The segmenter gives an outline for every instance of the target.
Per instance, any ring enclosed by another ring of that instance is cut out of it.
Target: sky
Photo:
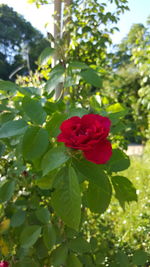
[[[27,0],[0,0],[0,4],[4,3],[8,5],[9,6],[13,7],[13,9],[24,16],[26,20],[30,21],[32,25],[38,29],[46,35],[46,32],[53,32],[53,21],[52,17],[53,11],[53,4],[41,6],[38,10],[35,5],[27,3]],[[150,0],[128,0],[129,4],[130,11],[125,11],[125,13],[121,15],[120,20],[120,21],[117,25],[120,31],[121,32],[116,32],[112,38],[114,44],[116,44],[120,42],[127,34],[132,24],[137,23],[143,23],[145,26],[147,18],[150,14]],[[47,27],[45,28],[46,23],[48,23]]]

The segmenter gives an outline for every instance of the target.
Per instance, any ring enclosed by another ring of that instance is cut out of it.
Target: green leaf
[[[104,252],[102,252],[98,251],[95,256],[95,260],[96,264],[100,264],[104,262],[106,256]]]
[[[37,219],[44,224],[45,224],[49,223],[50,219],[50,213],[47,207],[41,207],[37,210],[36,210],[35,214],[36,214]]]
[[[0,188],[0,203],[2,203],[6,201],[9,201],[11,198],[14,192],[15,188],[15,181],[9,181],[11,180],[7,181],[3,184],[2,185]]]
[[[114,103],[116,104],[111,105],[106,108],[107,113],[108,111],[108,116],[112,122],[113,124],[113,125],[119,122],[121,117],[124,117],[127,113],[128,115],[128,109],[123,106],[119,103]]]
[[[109,267],[119,267],[121,266],[117,263],[115,262],[117,261],[114,261],[110,263]],[[104,265],[100,266],[100,267],[104,267],[102,266]],[[135,267],[135,266],[134,265],[134,267]]]
[[[84,254],[82,253],[87,253],[91,251],[91,248],[90,243],[88,243],[85,239],[81,237],[76,237],[78,238],[73,239],[68,242],[68,245],[69,249],[70,249],[77,253]]]
[[[52,224],[48,224],[50,225],[45,226],[43,230],[43,239],[44,243],[48,250],[52,249],[56,242],[56,234],[54,226]]]
[[[99,111],[101,110],[102,103],[101,98],[99,95],[94,95],[90,97],[90,105],[94,110]]]
[[[25,133],[23,139],[22,147],[23,153],[24,158],[28,160],[34,160],[41,157],[45,152],[48,146],[49,142],[48,136],[48,132],[44,129],[43,128],[30,126]]]
[[[124,208],[125,204],[125,202],[136,201],[137,201],[137,197],[136,190],[131,182],[126,177],[120,176],[112,176],[112,183],[115,190],[115,195],[116,197],[119,201],[121,206]]]
[[[45,89],[48,93],[49,94],[55,89],[59,86],[58,85],[64,81],[64,74],[63,76],[64,72],[64,69],[63,69],[59,70],[60,71],[54,73],[53,76],[51,73],[51,77],[47,82],[45,88]]]
[[[125,116],[120,112],[116,112],[118,113],[114,113],[108,114],[107,112],[106,116],[111,120],[113,126],[120,122],[121,118]]]
[[[67,246],[63,244],[64,245],[61,245],[54,250],[52,252],[50,257],[51,259],[51,264],[56,267],[60,267],[60,266],[65,264],[67,257],[68,251]]]
[[[48,101],[46,102],[44,107],[48,115],[50,115],[55,112],[58,111],[58,107],[59,108],[57,104],[58,104],[58,102],[56,103],[50,102]]]
[[[65,234],[66,238],[70,239],[75,237],[77,235],[77,231],[69,227],[65,226]]]
[[[77,85],[77,82],[78,78],[77,77],[79,76],[75,75],[77,76],[74,76],[67,74],[69,75],[65,76],[63,87],[64,85],[64,88],[71,87],[72,85],[72,87]]]
[[[40,55],[38,59],[38,64],[43,65],[47,64],[49,59],[54,55],[55,51],[55,49],[50,47],[48,47],[44,49]]]
[[[27,123],[23,120],[20,119],[20,120],[9,121],[3,124],[1,128],[0,129],[0,138],[7,138],[23,134],[27,128]]]
[[[42,238],[41,239],[40,237],[36,243],[36,257],[39,259],[43,259],[47,257],[48,257],[48,250],[45,245]]]
[[[82,29],[82,33],[88,32],[92,32],[92,31],[91,27],[90,27],[86,25],[86,27],[85,25]]]
[[[1,113],[0,114],[0,124],[7,123],[5,122],[10,121],[14,119],[15,116],[16,115],[10,112],[3,112]]]
[[[33,225],[31,226],[26,226],[22,232],[20,238],[20,243],[23,248],[28,248],[34,245],[37,240],[39,237],[41,233],[41,227],[37,225]]]
[[[71,253],[70,253],[67,258],[66,266],[69,267],[82,267],[83,266],[78,258],[75,254]]]
[[[78,171],[82,174],[84,175],[85,179],[89,180],[89,186],[86,195],[87,204],[91,211],[99,213],[103,213],[107,208],[110,202],[112,193],[112,188],[109,180],[103,169],[103,165],[98,165],[91,162],[85,161],[87,160],[83,160],[77,161],[79,160],[73,160],[73,164]]]
[[[41,88],[33,87],[29,87],[25,86],[27,87],[19,87],[18,90],[19,92],[26,96],[31,97],[33,95],[37,96],[41,96]]]
[[[69,157],[66,152],[66,148],[61,146],[58,146],[58,147],[50,149],[45,155],[42,160],[42,165],[43,175],[45,175],[49,173],[51,171],[59,167],[63,164],[68,161]]]
[[[26,212],[21,210],[17,211],[12,217],[10,223],[12,227],[18,227],[23,224],[25,220]]]
[[[115,126],[111,128],[111,133],[114,135],[118,135],[119,132],[119,134],[126,129],[126,125],[120,121],[115,125]]]
[[[146,252],[142,250],[138,250],[136,251],[135,252],[132,259],[133,264],[144,266],[146,262],[149,258],[148,252],[147,254]]]
[[[112,188],[108,177],[104,174],[102,175],[96,179],[91,180],[89,183],[88,189],[86,193],[87,202],[87,206],[89,207],[92,212],[99,213],[103,213],[108,207],[110,203],[112,194]]]
[[[5,150],[5,146],[0,140],[0,157],[4,154]]]
[[[52,188],[53,184],[56,174],[56,173],[57,172],[53,171],[51,172],[46,176],[43,177],[36,180],[35,183],[38,187],[44,190],[47,190]]]
[[[128,257],[123,251],[119,251],[116,256],[116,260],[118,264],[119,267],[129,267],[132,265],[130,265]]]
[[[73,108],[69,110],[67,114],[68,116],[68,118],[75,116],[83,117],[81,116],[88,114],[88,110],[87,110],[83,108]]]
[[[69,68],[74,69],[86,69],[90,67],[86,64],[82,62],[78,61],[72,61],[69,65],[68,69]]]
[[[79,74],[83,79],[84,80],[88,83],[96,87],[100,88],[102,84],[102,79],[97,73],[97,72],[92,69],[87,69],[89,70],[83,71]]]
[[[31,97],[32,93],[28,87],[22,87],[18,88],[18,91],[22,94],[26,96]]]
[[[108,168],[109,166],[110,171],[114,172],[118,172],[126,169],[130,166],[130,160],[128,156],[122,151],[119,149],[113,149],[113,152],[111,157],[108,163],[107,164]]]
[[[8,81],[0,81],[0,91],[4,91],[9,92],[9,91],[14,92],[18,89],[19,86],[12,82]]]
[[[49,119],[51,120],[47,122],[46,127],[46,128],[49,133],[50,137],[55,137],[60,133],[60,129],[59,129],[62,122],[67,119],[67,114],[61,113],[55,112],[57,113],[54,113],[51,119]]]
[[[101,179],[102,176],[105,176],[104,170],[102,165],[98,165],[88,161],[84,159],[80,160],[77,160],[73,159],[73,164],[76,169],[88,180],[91,181],[94,179],[94,180]]]
[[[90,267],[95,267],[95,265],[93,262],[93,258],[91,254],[84,254],[80,256],[81,261],[82,259],[83,266]],[[96,267],[102,267],[99,265],[97,266]]]
[[[43,124],[45,122],[47,114],[46,113],[41,104],[38,100],[32,99],[28,97],[24,97],[22,104],[22,107],[25,113],[29,118],[31,121],[37,124]]]
[[[63,64],[58,64],[51,70],[50,75],[51,77],[58,74],[63,74],[65,72],[65,68],[61,65]]]
[[[39,267],[39,264],[33,259],[26,257],[25,258],[18,260],[20,261],[16,263],[16,261],[14,265],[11,266],[13,267],[32,267],[30,266],[35,267]]]
[[[112,105],[109,105],[106,110],[107,112],[112,113],[122,112],[126,110],[125,109],[120,103],[116,103]]]
[[[78,230],[80,222],[81,214],[81,202],[80,189],[78,181],[78,179],[74,170],[71,166],[68,171],[65,167],[62,171],[61,176],[59,173],[58,176],[58,180],[56,189],[53,194],[52,197],[52,205],[57,215],[60,216],[67,226],[76,230]]]
[[[8,102],[8,101],[4,104],[0,104],[0,112],[7,111],[15,111],[13,109],[7,106]]]

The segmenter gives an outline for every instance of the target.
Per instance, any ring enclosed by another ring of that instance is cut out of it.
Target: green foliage
[[[136,201],[137,201],[137,198],[136,191],[132,184],[126,177],[120,176],[114,176],[112,177],[112,181],[115,191],[116,197],[119,201],[121,206],[124,208],[124,206],[125,202]]]
[[[94,86],[99,88],[100,87],[101,87],[102,80],[101,79],[94,70],[90,69],[89,69],[85,71],[81,71],[80,76],[88,83],[89,83]]]
[[[149,257],[148,253],[146,253],[146,252],[141,250],[137,250],[137,252],[136,250],[133,256],[133,260],[132,258],[133,264],[139,265],[142,265],[146,263]]]
[[[45,129],[38,127],[29,127],[26,131],[24,135],[22,145],[23,153],[23,157],[27,160],[34,160],[41,157],[44,153],[48,147],[49,141],[48,137],[48,133]]]
[[[68,267],[82,267],[82,265],[77,256],[76,256],[72,253],[71,252],[68,256],[67,261],[66,263]]]
[[[10,200],[14,192],[15,188],[15,181],[7,181],[3,182],[5,183],[1,182],[0,187],[0,202],[3,203],[3,202],[8,201]]]
[[[146,27],[142,24],[134,24],[127,35],[117,47],[116,45],[116,52],[112,56],[112,72],[107,75],[108,79],[104,81],[103,87],[107,96],[111,93],[111,97],[122,103],[128,107],[129,111],[125,119],[128,124],[128,129],[125,135],[127,139],[131,142],[141,143],[149,138],[149,97],[150,93],[149,88],[149,80],[148,76],[149,70],[148,64],[149,60],[149,39],[150,35],[148,27]]]
[[[88,163],[81,161],[83,162],[76,162],[75,165],[79,171],[80,172],[84,175],[85,179],[87,178],[89,180],[89,184],[88,189],[85,196],[86,200],[86,204],[88,208],[89,207],[91,211],[98,213],[103,213],[107,208],[110,202],[112,193],[111,185],[108,178],[102,169],[101,166],[94,166],[96,165],[92,163]]]
[[[107,69],[106,44],[110,37],[103,32],[103,27],[99,30],[98,20],[106,27],[108,22],[117,22],[118,18],[106,9],[106,5],[93,0],[83,1],[83,12],[79,11],[79,0],[73,2],[72,10],[74,10],[72,25],[70,25],[71,37],[76,32],[76,41],[73,37],[69,48],[66,48],[65,40],[58,42],[55,49],[46,48],[39,58],[40,71],[33,75],[18,80],[19,85],[2,81],[0,85],[1,97],[0,135],[1,141],[0,145],[2,157],[0,194],[1,206],[1,218],[0,231],[2,238],[8,242],[7,254],[2,248],[0,238],[0,251],[2,256],[6,256],[12,266],[34,266],[38,267],[45,266],[98,267],[102,266],[117,267],[144,264],[149,259],[149,255],[142,246],[136,245],[135,253],[133,244],[122,241],[125,235],[130,236],[122,230],[120,241],[117,237],[117,227],[121,227],[117,220],[122,220],[120,213],[124,217],[122,209],[118,205],[118,200],[128,218],[134,215],[132,207],[136,210],[137,192],[132,182],[126,178],[127,174],[118,173],[126,170],[130,165],[129,157],[120,149],[125,138],[122,134],[125,128],[124,117],[128,115],[128,108],[118,102],[114,101],[104,94],[97,93],[93,95],[93,91],[102,87],[108,73]],[[60,126],[63,121],[73,116],[82,116],[89,113],[93,113],[108,117],[112,120],[110,139],[113,146],[113,155],[107,164],[98,165],[84,159],[81,151],[67,147],[57,142],[57,136],[60,132]],[[42,64],[49,63],[55,52],[59,54],[58,64],[53,68],[46,70]],[[126,9],[126,0],[115,1],[118,14]],[[59,100],[53,97],[59,87],[60,91]],[[38,4],[44,1],[32,1]],[[79,48],[78,56],[74,56]],[[88,27],[85,21],[88,17]],[[114,31],[111,27],[108,32]],[[40,76],[45,79],[40,81]]]
[[[48,209],[43,207],[41,207],[37,210],[36,210],[35,214],[38,220],[44,224],[47,224],[50,220],[50,214]]]
[[[36,184],[39,188],[44,190],[47,189],[51,189],[53,185],[53,182],[55,178],[56,173],[55,173],[51,171],[48,175],[40,178],[36,180]]]
[[[91,248],[90,243],[87,242],[84,238],[80,237],[78,237],[78,238],[70,240],[68,244],[68,247],[72,250],[77,253],[87,253],[91,251]]]
[[[9,93],[9,92],[13,92],[18,89],[18,87],[15,83],[8,81],[2,81],[1,79],[0,84],[0,90],[5,91]]]
[[[108,164],[109,166],[110,171],[112,172],[116,172],[121,171],[128,168],[130,165],[130,160],[128,156],[122,151],[118,149],[114,149],[113,152],[112,156]]]
[[[20,243],[23,248],[28,248],[32,246],[37,240],[40,235],[41,231],[41,227],[37,225],[33,225],[31,226],[26,226],[22,232],[20,238]]]
[[[35,99],[32,99],[28,97],[24,97],[24,98],[22,102],[22,106],[23,110],[28,117],[31,121],[32,122],[36,124],[43,124],[45,121],[47,115],[43,108],[42,107],[41,103]]]
[[[19,120],[9,121],[3,124],[1,128],[0,129],[0,138],[7,138],[23,134],[27,128],[27,125],[25,121],[21,119]]]
[[[46,47],[42,52],[39,57],[38,62],[39,60],[39,65],[43,65],[47,64],[52,55],[54,54],[55,50],[54,48]]]
[[[127,1],[121,2],[123,1],[106,1],[106,3],[101,2],[97,0],[85,0],[81,2],[78,0],[73,0],[73,3],[71,12],[73,15],[72,20],[68,26],[68,30],[70,31],[72,43],[71,42],[69,54],[71,60],[78,60],[87,64],[102,66],[98,69],[102,70],[104,65],[107,61],[106,54],[106,50],[107,44],[111,44],[111,39],[109,34],[114,32],[116,29],[115,25],[119,19],[119,14],[123,12],[124,10],[128,9],[127,5]],[[108,12],[107,6],[109,6],[109,10]],[[68,14],[66,10],[66,17]],[[112,12],[109,11],[112,10]]]
[[[46,127],[46,128],[49,133],[51,137],[55,137],[59,134],[60,130],[59,128],[62,122],[66,119],[67,119],[67,114],[61,113],[56,112],[56,114],[55,112],[51,118],[51,120],[47,122]]]
[[[58,267],[62,265],[63,264],[65,264],[67,258],[68,250],[66,246],[67,245],[62,245],[58,247],[54,250],[53,251],[51,255],[51,261],[52,265]]]
[[[69,156],[68,156],[64,147],[55,147],[57,148],[53,148],[48,151],[45,155],[42,160],[42,165],[43,175],[45,175],[49,173],[51,171],[59,167],[69,159]]]
[[[73,168],[71,167],[68,169],[70,170],[62,169],[61,174],[58,174],[60,177],[56,185],[56,189],[54,193],[52,195],[52,205],[58,216],[60,216],[67,226],[72,228],[76,230],[78,230],[80,222],[81,214],[81,196],[80,189],[77,177],[75,172]]]
[[[105,176],[101,176],[100,179],[90,181],[87,192],[86,196],[87,200],[87,207],[90,208],[91,211],[97,213],[103,213],[108,207],[110,203],[112,192],[111,184],[110,183],[108,178],[104,175]]]
[[[10,223],[12,227],[18,227],[23,224],[25,220],[26,212],[22,210],[18,210],[16,213],[15,212],[11,218],[11,219]]]
[[[106,211],[110,203],[112,195],[111,175],[114,186],[116,176],[112,176],[112,172],[123,170],[127,168],[130,162],[127,156],[119,149],[114,149],[111,161],[104,165],[99,165],[86,161],[80,151],[72,150],[57,142],[57,137],[61,123],[65,120],[73,116],[82,116],[90,111],[86,108],[76,107],[70,97],[70,105],[67,104],[68,98],[56,102],[47,92],[47,84],[43,87],[41,91],[36,91],[36,87],[25,87],[17,86],[13,83],[10,85],[12,94],[8,94],[9,85],[3,81],[2,86],[3,97],[1,103],[3,109],[2,114],[9,113],[5,118],[1,119],[1,125],[0,132],[3,162],[2,163],[2,173],[5,179],[1,183],[0,194],[1,200],[6,206],[2,213],[2,221],[6,216],[10,221],[10,228],[8,232],[12,241],[10,243],[15,258],[19,260],[15,264],[31,264],[31,256],[34,263],[40,266],[43,262],[57,266],[61,264],[66,264],[70,265],[72,259],[74,266],[84,266],[84,264],[92,265],[92,262],[101,262],[98,258],[98,254],[92,259],[92,246],[83,230],[87,214],[91,211],[95,214],[100,214]],[[126,183],[119,183],[119,194],[117,190],[116,196],[122,204],[131,201],[136,200],[135,190],[131,182]],[[116,115],[115,124],[120,120],[120,116],[124,115],[124,109],[118,105],[112,108],[107,106],[104,110],[100,105],[94,104],[93,107],[98,108],[98,114],[106,114],[111,117]],[[60,73],[63,69],[55,68],[51,71],[53,75]],[[10,120],[10,114],[13,115],[13,120]],[[65,76],[69,70],[65,69]],[[97,96],[94,101],[98,101]],[[15,233],[15,241],[13,238]],[[111,138],[113,141],[113,134]]]
[[[51,249],[52,249],[56,242],[56,234],[54,226],[51,224],[47,225],[46,225],[43,230],[43,239],[44,243],[48,250]]]

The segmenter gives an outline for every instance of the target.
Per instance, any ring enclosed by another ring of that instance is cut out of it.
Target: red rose
[[[8,267],[9,265],[9,263],[5,261],[1,261],[0,263],[0,267]]]
[[[110,130],[111,122],[109,118],[101,116],[97,114],[87,114],[89,115],[84,115],[82,118],[75,116],[63,122],[60,127],[61,132],[57,137],[58,142],[64,142],[65,146],[69,147],[83,151],[83,153],[86,159],[97,164],[103,164],[107,162],[110,158],[112,154],[112,152],[111,143],[106,139],[108,135]]]

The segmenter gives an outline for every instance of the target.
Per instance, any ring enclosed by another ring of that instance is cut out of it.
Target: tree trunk
[[[64,30],[66,34],[67,35],[65,35],[67,39],[67,43],[69,47],[70,41],[70,33],[67,29],[67,25],[71,22],[71,9],[70,9],[72,2],[72,0],[64,0],[64,10],[65,8],[68,12],[66,21],[65,19],[64,21],[64,25],[63,23]]]
[[[60,38],[61,38],[61,29],[62,13],[62,0],[54,0],[54,37],[55,41]],[[56,87],[58,88],[55,88],[55,99],[57,100],[59,97],[61,93],[62,87],[61,83],[60,85]],[[58,58],[57,54],[55,54],[54,59],[53,65],[55,66],[57,64]],[[56,48],[56,44],[54,44],[54,48]]]
[[[70,35],[69,30],[67,33],[67,26],[71,19],[71,16],[69,8],[70,8],[72,1],[73,0],[64,0],[64,9],[68,10],[67,20],[66,18],[65,20],[63,14],[62,9],[62,0],[54,0],[54,39],[57,40],[62,37],[61,26],[62,24],[65,32],[65,37],[67,41],[67,45],[69,46],[70,40]],[[55,90],[55,99],[57,100],[60,96],[62,92],[62,84],[60,84]],[[57,63],[58,59],[57,54],[56,54],[54,58],[54,67]]]
[[[54,3],[54,38],[60,38],[61,36],[61,23],[62,15],[61,17],[62,13],[62,0],[55,0]]]

